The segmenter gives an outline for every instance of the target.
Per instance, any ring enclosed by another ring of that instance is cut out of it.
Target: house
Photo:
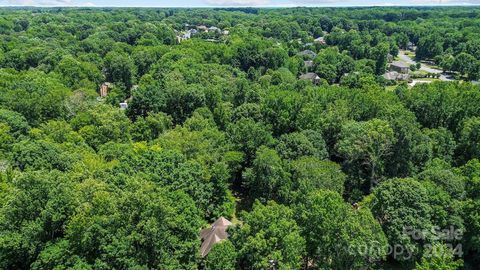
[[[311,59],[314,59],[317,55],[316,53],[310,50],[305,50],[303,51],[298,53],[298,55],[303,57],[307,57]]]
[[[399,61],[395,61],[390,64],[390,71],[395,71],[401,73],[408,74],[410,67],[407,63]]]
[[[177,35],[176,37],[177,43],[181,43],[181,42],[186,40],[189,38],[186,38],[182,35]]]
[[[301,80],[308,80],[312,82],[314,84],[319,84],[320,82],[320,78],[316,73],[308,72],[310,73],[303,74],[298,78]]]
[[[187,32],[183,34],[182,37],[184,39],[190,39],[192,37],[192,33],[188,32]]]
[[[199,32],[195,29],[190,29],[185,32],[178,33],[176,37],[177,38],[177,42],[180,43],[183,41],[190,39],[196,34]]]
[[[201,26],[197,26],[197,30],[200,31],[204,32],[208,32],[208,30],[207,26],[203,25],[199,25]]]
[[[382,76],[387,80],[392,81],[409,81],[410,77],[410,75],[408,74],[399,73],[395,71],[391,71],[386,73]]]
[[[233,224],[228,220],[223,217],[220,217],[208,228],[201,230],[200,235],[202,242],[201,246],[200,251],[201,256],[204,257],[208,254],[214,245],[228,238],[227,228]]]
[[[315,39],[314,42],[317,43],[321,44],[322,45],[326,45],[326,42],[324,37],[319,37]]]
[[[305,67],[309,69],[314,66],[314,64],[312,60],[306,60],[308,61],[304,61],[304,63]]]
[[[108,94],[109,88],[110,88],[112,84],[108,82],[104,82],[100,87],[100,96],[102,97],[106,97]]]
[[[208,27],[208,31],[213,32],[221,32],[221,30],[217,27],[213,26],[209,28]]]
[[[416,45],[415,47],[415,44],[411,42],[408,42],[407,45],[407,50],[414,51],[416,51],[417,47]]]

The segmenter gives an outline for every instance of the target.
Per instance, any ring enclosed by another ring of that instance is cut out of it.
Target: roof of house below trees
[[[410,66],[410,65],[404,62],[399,61],[395,61],[391,63],[391,66],[394,66],[400,68],[409,68]]]
[[[201,256],[204,257],[208,254],[214,245],[219,242],[228,238],[228,235],[226,231],[228,227],[233,224],[228,220],[223,217],[220,217],[208,228],[201,230],[200,235],[203,242],[200,249]]]
[[[300,76],[301,81],[302,80],[311,80],[320,79],[320,78],[316,73],[310,72],[309,73],[303,74]]]

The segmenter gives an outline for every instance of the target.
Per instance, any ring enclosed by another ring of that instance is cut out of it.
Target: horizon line
[[[455,3],[433,4],[401,4],[386,3],[382,4],[367,4],[363,5],[359,4],[331,5],[270,5],[248,6],[241,5],[239,6],[228,6],[224,5],[216,6],[207,5],[189,6],[152,6],[144,5],[146,6],[122,5],[4,5],[0,4],[0,8],[177,8],[181,9],[198,8],[239,8],[237,9],[246,8],[260,9],[265,8],[313,8],[336,7],[468,7],[476,7],[480,6],[480,3]]]

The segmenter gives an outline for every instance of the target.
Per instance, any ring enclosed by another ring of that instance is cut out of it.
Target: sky
[[[408,5],[480,5],[480,0],[0,0],[0,6],[71,6],[114,7],[118,6],[125,7],[242,7],[246,6],[251,7],[284,7],[307,6],[385,6]]]

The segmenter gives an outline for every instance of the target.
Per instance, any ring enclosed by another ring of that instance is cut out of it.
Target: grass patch
[[[393,85],[391,86],[385,86],[385,90],[391,92],[392,92],[396,89],[398,85]]]

